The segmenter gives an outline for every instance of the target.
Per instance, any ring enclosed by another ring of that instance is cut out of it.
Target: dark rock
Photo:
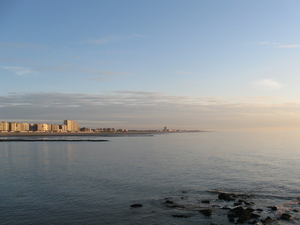
[[[202,209],[204,210],[199,210],[199,213],[200,211],[203,215],[207,216],[211,216],[212,212],[212,210],[210,209]]]
[[[231,218],[236,218],[238,216],[234,213],[230,213],[226,215],[228,216],[226,217]]]
[[[262,209],[256,209],[256,211],[261,212],[264,210]]]
[[[233,223],[234,221],[235,223],[235,219],[233,217],[229,217],[228,221]]]
[[[166,202],[164,203],[169,204],[174,204],[174,202],[170,200],[166,200]]]
[[[185,200],[189,198],[185,196],[184,196],[180,198],[183,200]]]
[[[260,217],[260,215],[252,213],[251,214],[251,218],[256,218]]]
[[[278,210],[278,207],[276,206],[270,206],[272,207],[267,207],[274,211]]]
[[[289,214],[285,213],[281,215],[280,219],[286,220],[290,220],[291,217],[293,217]]]
[[[141,204],[132,204],[131,207],[135,208],[144,206]]]
[[[187,218],[191,217],[191,215],[183,214],[174,214],[176,215],[172,215],[172,217],[183,218]]]
[[[239,223],[245,223],[247,221],[243,218],[238,218],[236,222]]]
[[[184,205],[182,205],[174,203],[174,204],[169,207],[174,208],[186,208],[186,206]]]
[[[295,209],[292,210],[295,212],[299,212],[299,210]]]
[[[251,210],[253,209],[244,209],[244,208],[240,206],[238,207],[237,207],[233,209],[231,209],[229,215],[228,213],[228,217],[238,217],[237,223],[238,221],[238,223],[242,223],[246,222],[246,221],[251,219],[251,214],[252,216]]]
[[[246,201],[245,200],[239,199],[238,203],[242,203],[240,204],[244,203],[246,205],[250,205],[252,204]]]
[[[230,210],[230,212],[236,214],[238,216],[242,215],[245,211],[245,209],[244,208],[240,206],[241,207],[237,207]]]
[[[211,203],[210,202],[209,200],[203,200],[200,202],[207,204]]]
[[[264,225],[271,225],[271,224],[274,220],[268,216],[265,220],[261,220],[261,223],[262,221]]]
[[[231,201],[236,200],[234,198],[230,197],[230,195],[225,193],[221,193],[220,195],[219,193],[218,199],[227,201]]]
[[[248,207],[246,210],[250,212],[256,211],[253,209]]]
[[[241,206],[243,204],[240,202],[236,202],[235,204],[234,202],[234,206]]]
[[[187,193],[187,191],[182,191],[182,193]]]

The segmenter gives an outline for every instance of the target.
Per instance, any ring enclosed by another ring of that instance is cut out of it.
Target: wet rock
[[[236,200],[230,196],[231,195],[224,193],[222,193],[218,195],[218,199],[227,201],[231,201]]]
[[[182,193],[187,193],[187,191],[182,191]]]
[[[191,217],[191,215],[183,214],[174,214],[176,215],[172,215],[172,217],[183,218],[187,218]]]
[[[199,210],[199,213],[200,211],[203,215],[207,216],[211,216],[212,212],[212,210],[210,209],[202,209],[204,210]]]
[[[235,223],[235,219],[232,217],[230,217],[229,216],[228,221],[233,223],[234,221]]]
[[[284,213],[283,213],[280,218],[280,219],[285,220],[290,220],[292,216],[290,214]]]
[[[229,218],[236,218],[236,217],[238,218],[236,222],[240,223],[244,223],[252,218],[252,210],[254,209],[245,209],[241,206],[240,206],[238,207],[237,207],[233,209],[231,209],[228,215]]]
[[[186,205],[182,205],[174,203],[174,204],[168,207],[175,208],[180,208],[181,209],[186,208]]]
[[[210,201],[208,200],[202,200],[201,202],[206,204],[210,204]]]
[[[247,221],[243,218],[238,218],[236,222],[239,223],[245,223]]]
[[[261,222],[265,225],[271,225],[271,224],[274,220],[268,216],[264,221],[262,218]]]
[[[251,205],[252,204],[244,200],[240,199],[239,198],[238,203],[239,203],[247,205]]]
[[[272,207],[267,207],[269,208],[273,211],[279,210],[278,209],[278,207],[276,206],[270,206]]]
[[[264,210],[262,209],[256,209],[256,211],[261,212]]]
[[[236,202],[235,204],[234,202],[234,206],[241,206],[243,204],[240,202]]]
[[[174,202],[170,200],[166,200],[166,202],[164,203],[169,204],[174,204]]]
[[[251,218],[256,218],[260,217],[260,215],[252,213],[251,214]]]
[[[134,208],[142,207],[144,205],[140,204],[132,204],[131,207]]]

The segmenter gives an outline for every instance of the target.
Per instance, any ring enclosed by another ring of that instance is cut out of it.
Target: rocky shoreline
[[[178,204],[173,198],[166,198],[161,201],[160,205],[166,209],[174,209],[178,212],[170,215],[175,218],[190,218],[200,213],[205,217],[209,218],[215,214],[219,210],[225,211],[221,215],[225,218],[221,218],[224,223],[219,223],[211,222],[210,225],[237,224],[246,224],[267,225],[278,224],[278,221],[292,222],[294,225],[297,220],[299,223],[299,210],[292,207],[295,206],[299,207],[300,202],[300,198],[296,198],[280,206],[269,206],[265,208],[257,207],[253,201],[248,201],[249,197],[246,195],[238,195],[223,192],[218,194],[217,199],[206,200],[200,200],[201,204],[192,204],[186,203],[185,205],[181,200]],[[131,208],[139,208],[143,207],[143,204],[139,203],[131,204]],[[189,198],[185,195],[180,199],[185,200]],[[227,204],[216,204],[215,202],[223,202]],[[186,194],[188,192],[184,191],[181,193]]]

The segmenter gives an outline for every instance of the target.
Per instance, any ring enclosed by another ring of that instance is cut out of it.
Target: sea
[[[251,207],[259,217],[248,221],[254,224],[263,224],[267,217],[272,218],[272,224],[300,224],[300,131],[265,131],[263,132],[198,132],[112,136],[48,137],[26,137],[31,138],[67,139],[71,141],[57,142],[0,142],[0,224],[15,225],[79,224],[92,225],[96,224],[115,225],[180,225],[185,224],[196,225],[219,225],[235,224],[228,221],[228,212],[235,207],[240,207],[236,203],[240,200],[243,208]],[[108,142],[73,142],[74,139],[104,139]],[[220,193],[226,193],[233,197],[235,201],[226,201],[218,198]],[[208,216],[201,213],[201,209],[212,209],[212,214]],[[285,213],[292,216],[288,221],[280,217]],[[134,204],[140,204],[141,207],[130,207]]]

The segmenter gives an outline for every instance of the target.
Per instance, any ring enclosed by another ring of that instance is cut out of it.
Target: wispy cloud
[[[259,42],[260,45],[279,45],[279,43],[272,42],[264,41],[263,42]]]
[[[117,92],[95,94],[73,93],[49,92],[21,93],[10,93],[4,96],[0,96],[1,117],[3,121],[8,121],[19,118],[29,121],[51,120],[56,121],[61,118],[68,118],[84,122],[83,126],[97,127],[114,126],[128,128],[149,128],[159,129],[166,125],[176,128],[185,128],[206,129],[222,128],[227,129],[232,128],[232,124],[238,125],[242,128],[254,126],[264,126],[261,121],[265,121],[265,125],[274,126],[274,121],[270,119],[270,114],[277,123],[278,118],[285,119],[287,114],[292,116],[290,123],[293,125],[295,120],[300,118],[300,102],[286,103],[279,99],[270,99],[266,97],[256,98],[249,98],[234,100],[218,98],[201,98],[190,96],[174,96],[159,92],[127,91],[119,91]]]
[[[300,46],[300,44],[294,44],[292,45],[285,45],[275,46],[278,48],[299,48]]]
[[[6,70],[21,76],[25,75],[32,74],[36,73],[37,71],[32,69],[23,67],[9,66],[2,66],[0,67]]]
[[[84,73],[93,75],[94,76],[88,79],[90,80],[102,82],[105,82],[110,80],[112,77],[121,76],[129,76],[135,74],[133,73],[122,72],[114,71],[103,71],[96,69],[83,69],[82,72]]]
[[[282,45],[279,43],[264,41],[263,42],[259,42],[258,44],[263,45],[271,45],[276,48],[299,48],[300,46],[300,44],[284,45]]]
[[[143,38],[145,36],[137,34],[134,34],[130,35],[115,35],[107,36],[102,38],[96,39],[90,39],[79,43],[82,44],[103,44],[117,42],[123,40],[127,40],[139,38]]]
[[[256,80],[252,82],[251,83],[252,86],[255,87],[266,90],[273,89],[281,89],[282,87],[282,85],[278,82],[275,81],[271,79],[259,79],[261,80]]]

